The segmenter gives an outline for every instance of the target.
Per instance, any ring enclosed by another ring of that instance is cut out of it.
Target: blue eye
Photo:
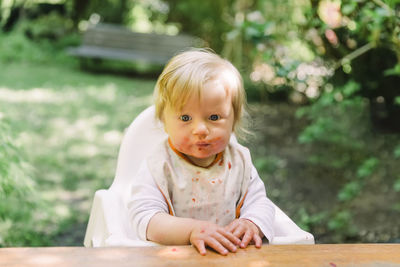
[[[186,122],[192,119],[191,118],[189,115],[181,115],[180,118],[180,120],[184,121],[182,122]]]
[[[220,119],[220,116],[218,115],[214,114],[212,115],[208,118],[212,121],[216,121]]]

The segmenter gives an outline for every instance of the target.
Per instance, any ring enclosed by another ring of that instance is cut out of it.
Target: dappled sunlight
[[[97,138],[98,132],[97,127],[104,125],[108,122],[108,117],[101,115],[97,115],[87,118],[81,118],[71,123],[69,119],[62,117],[55,118],[50,121],[50,126],[58,133],[50,138],[50,142],[55,144],[59,143],[60,139],[71,139],[76,138],[89,141],[93,141]]]
[[[74,191],[68,191],[61,189],[56,189],[52,191],[41,194],[43,198],[52,204],[53,211],[56,216],[55,220],[59,221],[69,217],[78,210],[86,216],[87,211],[90,210],[91,205],[92,204],[88,201],[92,199],[93,193],[91,190],[85,189],[78,189]],[[48,214],[44,215],[48,217]]]
[[[122,139],[123,135],[121,132],[114,130],[110,131],[109,131],[105,133],[104,132],[103,138],[106,143],[116,145],[120,144]]]
[[[153,104],[153,96],[152,94],[148,94],[143,96],[133,98],[126,102],[127,105],[134,105],[140,107],[140,106],[145,107],[141,110],[144,110],[144,108],[149,106]]]
[[[82,87],[82,86],[73,87],[69,85],[61,86],[61,90],[48,87],[38,87],[24,90],[6,87],[0,87],[0,101],[15,103],[26,103],[49,104],[60,104],[79,100],[82,101],[89,97],[91,102],[96,101],[102,103],[113,104],[117,100],[118,94],[118,86],[114,83],[107,83],[101,86],[96,85],[86,86]],[[151,94],[136,99],[140,102],[151,104]],[[134,101],[136,97],[131,96]]]
[[[126,251],[115,249],[108,249],[105,254],[104,250],[99,250],[99,253],[96,253],[96,258],[107,261],[121,261],[128,256]],[[132,262],[132,266],[135,266],[134,262],[133,264]]]
[[[93,197],[93,189],[82,186],[83,187],[72,191],[67,191],[63,189],[59,188],[49,191],[42,193],[42,197],[53,204],[54,211],[59,219],[64,218],[71,216],[71,210],[80,210],[83,214],[88,215],[87,211],[91,208],[91,201]],[[82,180],[82,185],[85,183]]]
[[[155,32],[160,34],[164,34],[175,35],[179,33],[179,29],[178,26],[172,23],[162,23],[158,21],[150,18],[152,15],[150,10],[157,10],[163,13],[168,13],[169,9],[168,5],[162,1],[156,0],[146,1],[146,4],[142,5],[134,5],[129,14],[132,18],[136,18],[132,22],[130,26],[131,29],[137,32],[141,32],[146,33]]]
[[[108,83],[103,86],[99,88],[99,86],[90,86],[86,88],[85,87],[86,94],[92,98],[104,103],[111,103],[115,101],[117,96],[117,87],[115,83]]]
[[[67,205],[63,204],[55,204],[54,206],[54,210],[58,218],[66,218],[70,216],[71,214],[70,209]]]
[[[0,87],[0,100],[13,103],[37,103],[41,104],[46,103],[63,103],[67,101],[71,101],[76,99],[77,95],[70,92],[66,93],[55,92],[49,88],[35,88],[28,90],[19,90],[11,89],[3,87]]]
[[[320,89],[323,83],[325,78],[332,75],[332,70],[315,62],[309,63],[302,63],[299,65],[294,73],[288,74],[296,78],[299,80],[304,82],[302,83],[298,83],[294,89],[300,92],[304,93],[310,98],[314,98],[320,95]]]
[[[193,252],[192,250],[185,247],[173,246],[175,247],[170,246],[166,246],[157,253],[157,257],[158,256],[171,259],[180,259],[187,258],[194,253]]]
[[[98,155],[100,151],[98,147],[98,146],[91,144],[77,144],[69,147],[67,152],[70,156],[83,157],[92,157]]]
[[[271,266],[271,265],[268,261],[264,260],[257,260],[255,261],[250,261],[247,266],[250,267],[264,267]]]
[[[262,81],[265,83],[269,83],[274,79],[276,75],[273,67],[266,63],[255,64],[253,71],[250,75],[251,80],[254,82],[258,82]]]
[[[290,71],[287,76],[291,79],[295,79],[299,82],[293,84],[294,89],[299,92],[304,94],[310,98],[317,98],[320,94],[320,89],[325,79],[333,74],[333,70],[317,62],[303,62],[297,66],[294,70]],[[268,85],[273,86],[284,85],[288,83],[288,82],[285,78],[278,75],[275,71],[273,66],[266,63],[256,63],[253,68],[253,70],[250,75],[250,77],[253,82],[262,82]]]
[[[62,264],[64,263],[64,259],[55,254],[52,254],[48,253],[50,254],[31,255],[33,256],[28,259],[24,259],[28,262],[26,263],[32,264],[35,266],[55,266],[58,264]]]
[[[336,0],[337,1],[330,0],[328,1],[323,1],[319,2],[318,10],[318,14],[322,21],[324,21],[329,27],[334,28],[340,27],[342,24],[341,2],[342,1]]]

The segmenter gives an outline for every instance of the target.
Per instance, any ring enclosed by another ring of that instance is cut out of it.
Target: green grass
[[[107,75],[96,75],[83,72],[71,65],[27,63],[20,62],[8,63],[0,62],[0,119],[8,123],[15,136],[17,145],[22,148],[33,168],[32,176],[37,184],[37,190],[45,202],[49,203],[46,221],[51,245],[81,245],[92,199],[95,190],[108,187],[111,183],[114,175],[118,150],[124,130],[141,110],[150,104],[152,92],[155,81]],[[73,232],[73,237],[69,234]]]

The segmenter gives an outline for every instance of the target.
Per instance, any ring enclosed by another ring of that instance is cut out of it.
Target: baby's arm
[[[227,249],[233,252],[236,251],[236,246],[241,242],[238,238],[223,228],[209,222],[196,220],[188,218],[183,218],[172,216],[168,214],[168,206],[149,171],[145,162],[139,170],[132,187],[132,195],[128,205],[130,222],[133,229],[141,240],[149,240],[166,245],[184,245],[193,244],[203,256],[206,253],[205,246],[209,246],[213,248],[218,252],[224,255],[228,253]]]
[[[273,225],[275,214],[275,209],[272,202],[267,198],[264,184],[260,178],[254,166],[252,168],[250,184],[240,213],[240,218],[231,222],[226,228],[236,236],[242,239],[241,247],[246,247],[250,241],[254,241],[257,247],[261,247],[261,239],[264,235],[271,243],[273,236]]]
[[[217,225],[206,221],[202,221],[188,218],[175,217],[165,213],[158,213],[152,217],[148,225],[147,232],[147,238],[158,243],[168,245],[183,245],[192,244],[197,248],[200,254],[205,255],[206,253],[206,245],[212,248],[222,255],[226,255],[228,253],[228,249],[232,252],[236,252],[236,247],[241,241],[231,233]]]

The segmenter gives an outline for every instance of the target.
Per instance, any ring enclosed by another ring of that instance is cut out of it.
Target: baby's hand
[[[228,249],[232,252],[236,252],[237,248],[236,246],[240,244],[240,239],[235,236],[230,232],[223,228],[215,224],[209,222],[205,222],[201,221],[194,227],[190,234],[190,243],[196,247],[201,255],[206,255],[206,245],[212,248],[219,253],[223,255],[228,255]]]
[[[229,225],[225,227],[226,230],[232,233],[236,237],[241,239],[240,247],[243,248],[247,247],[247,245],[251,242],[249,241],[254,241],[256,248],[260,248],[262,244],[262,234],[258,227],[251,221],[246,219],[241,218],[233,220]]]

